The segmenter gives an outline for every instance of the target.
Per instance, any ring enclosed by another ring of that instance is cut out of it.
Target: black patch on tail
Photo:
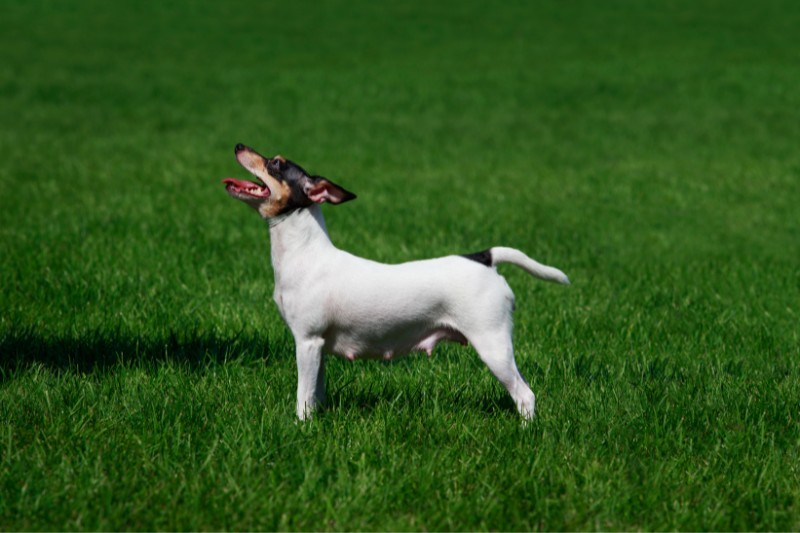
[[[491,267],[493,258],[492,259],[491,249],[486,249],[486,250],[469,254],[462,255],[462,257],[475,261],[487,267]]]

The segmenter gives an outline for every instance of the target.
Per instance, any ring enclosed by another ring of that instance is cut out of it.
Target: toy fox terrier
[[[558,269],[540,264],[518,250],[505,247],[493,247],[481,252],[389,265],[361,258],[335,247],[330,240],[320,206],[324,202],[339,204],[357,198],[354,194],[323,177],[310,175],[298,165],[278,155],[269,159],[239,143],[234,149],[238,162],[255,177],[255,182],[226,178],[223,182],[229,195],[253,207],[269,224],[272,263],[274,271],[274,301],[295,339],[298,376],[296,414],[301,419],[308,419],[325,398],[324,354],[334,354],[352,361],[361,358],[389,359],[418,350],[430,354],[440,341],[452,341],[473,346],[482,360],[511,395],[521,416],[528,420],[534,416],[536,398],[516,366],[512,341],[512,316],[514,296],[506,281],[494,268],[498,263],[510,263],[543,280],[569,284],[567,276]]]

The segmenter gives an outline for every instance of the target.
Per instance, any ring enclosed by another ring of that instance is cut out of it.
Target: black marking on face
[[[279,212],[279,215],[296,209],[307,207],[313,203],[306,195],[303,189],[305,180],[308,180],[308,174],[304,169],[292,161],[288,160],[283,160],[279,164],[275,164],[276,172],[273,171],[273,166],[268,167],[271,175],[287,184],[290,192],[286,203]],[[277,158],[272,160],[276,161]]]
[[[490,267],[492,266],[493,257],[492,259],[491,249],[486,249],[486,250],[469,254],[463,254],[461,257],[475,261],[485,266]]]

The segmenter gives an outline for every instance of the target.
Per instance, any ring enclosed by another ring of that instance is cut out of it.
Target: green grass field
[[[0,6],[0,530],[800,530],[800,63],[800,3],[787,1],[589,1],[377,3],[335,0],[315,3],[28,1]],[[334,243],[357,254],[389,263],[478,250],[501,243],[565,270],[574,284],[567,288],[536,281],[512,267],[502,268],[517,296],[515,331],[518,363],[538,397],[538,417],[523,427],[506,393],[468,347],[441,345],[434,354],[390,363],[332,360],[328,364],[329,405],[312,423],[296,424],[294,346],[271,300],[272,276],[265,223],[223,192],[221,177],[247,177],[232,156],[236,142],[288,157],[358,193],[358,201],[324,210]]]

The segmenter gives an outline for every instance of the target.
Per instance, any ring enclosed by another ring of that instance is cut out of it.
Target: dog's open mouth
[[[240,180],[232,178],[225,178],[222,182],[225,184],[228,194],[236,198],[245,200],[250,199],[262,199],[270,197],[270,190],[261,180],[255,177],[261,183],[257,183],[245,180]]]

